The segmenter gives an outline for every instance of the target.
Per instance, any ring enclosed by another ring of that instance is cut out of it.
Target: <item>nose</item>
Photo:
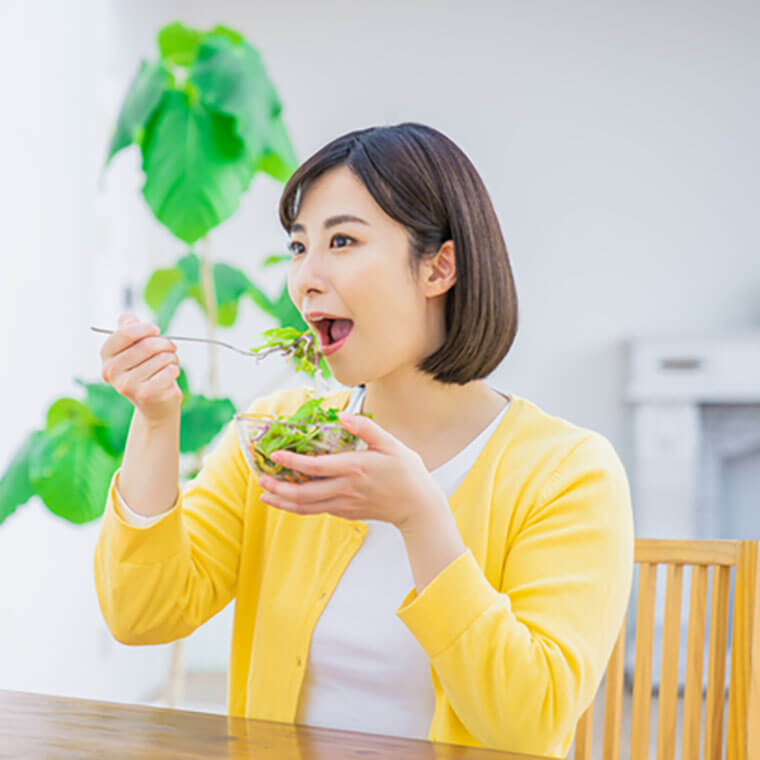
[[[295,304],[302,304],[305,298],[313,292],[325,292],[326,276],[324,259],[316,248],[298,256],[299,261],[295,266],[291,267],[290,276],[291,298]]]

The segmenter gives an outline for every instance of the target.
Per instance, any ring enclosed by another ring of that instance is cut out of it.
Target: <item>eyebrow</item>
[[[326,229],[348,222],[354,222],[369,225],[369,223],[359,217],[349,214],[341,214],[330,217],[324,221],[323,228]],[[305,226],[299,223],[294,223],[291,227],[290,233],[299,232],[305,232]]]

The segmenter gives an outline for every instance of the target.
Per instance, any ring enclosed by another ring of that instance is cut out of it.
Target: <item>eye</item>
[[[349,236],[338,233],[331,238],[331,242],[337,238],[341,238],[346,240],[350,240],[353,242],[355,242],[353,238],[349,237]],[[343,246],[338,246],[341,247],[345,247]]]
[[[297,246],[303,247],[299,241],[292,241],[287,245],[287,249],[292,253],[294,257],[298,254]],[[337,239],[342,239],[347,240],[353,242],[357,242],[349,236],[339,233],[335,233],[331,239],[331,243]],[[344,246],[337,246],[340,247],[346,247]]]
[[[292,242],[288,243],[287,248],[294,256],[295,254],[294,246],[302,245],[297,241],[290,241]]]

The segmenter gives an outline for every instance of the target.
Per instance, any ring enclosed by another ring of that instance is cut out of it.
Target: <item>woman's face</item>
[[[444,339],[440,299],[428,297],[436,288],[426,290],[415,283],[407,262],[409,242],[405,227],[386,215],[356,176],[346,166],[338,166],[320,175],[302,196],[289,243],[291,258],[288,280],[289,295],[303,316],[315,310],[344,317],[353,321],[353,327],[342,347],[325,357],[333,375],[342,385],[353,386],[382,378],[395,371],[413,368],[417,361],[437,348]],[[335,221],[337,216],[356,216],[359,220]]]

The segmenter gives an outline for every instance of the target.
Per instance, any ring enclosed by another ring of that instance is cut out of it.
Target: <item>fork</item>
[[[309,341],[314,340],[308,335],[303,335],[292,343],[289,347],[283,346],[274,346],[268,350],[255,354],[251,351],[246,351],[223,341],[212,338],[188,338],[181,335],[157,335],[156,337],[166,338],[169,340],[191,340],[200,343],[215,343],[226,348],[230,348],[235,351],[244,356],[252,356],[257,362],[275,351],[280,351],[285,358],[296,352],[296,347],[302,340]],[[328,392],[330,388],[328,382],[323,378],[318,370],[316,369],[312,378],[316,388],[324,393]],[[90,324],[90,329],[94,332],[101,332],[107,335],[113,335],[117,330],[107,330],[103,327],[94,327]]]
[[[214,339],[166,335],[155,336],[173,340],[183,340],[218,344],[222,346],[233,350],[248,357],[254,357],[258,361],[270,354],[276,351],[282,352],[283,357],[287,358],[296,351],[296,347],[299,342],[303,340],[310,341],[314,340],[308,335],[302,335],[289,347],[275,346],[265,351],[258,353],[254,353],[250,351],[245,351],[225,342]],[[320,375],[319,371],[316,371],[312,378],[318,387],[323,391],[329,390],[329,386],[325,379]],[[90,326],[91,331],[107,334],[114,334],[114,330]]]
[[[167,335],[160,335],[159,337],[174,340],[184,340],[210,343],[214,343],[231,349],[246,356],[260,358],[275,350],[283,350],[282,347],[275,347],[269,351],[259,354],[255,354],[250,351],[245,351],[225,342],[213,339]],[[114,334],[114,330],[107,329],[91,326],[90,329],[96,332],[107,334]],[[299,341],[295,341],[293,345],[294,346]],[[293,351],[294,347],[289,350]]]

